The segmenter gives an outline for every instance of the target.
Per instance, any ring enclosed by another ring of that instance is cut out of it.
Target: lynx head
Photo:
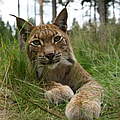
[[[66,64],[73,64],[74,62],[74,57],[70,43],[67,33],[67,16],[68,18],[67,10],[68,9],[64,8],[57,17],[53,23],[54,24],[43,24],[38,26],[34,26],[30,23],[20,18],[16,17],[17,23],[18,28],[20,32],[20,37],[21,35],[23,40],[24,38],[24,42],[25,40],[28,47],[27,48],[27,52],[31,62],[38,66],[53,65],[63,62]]]

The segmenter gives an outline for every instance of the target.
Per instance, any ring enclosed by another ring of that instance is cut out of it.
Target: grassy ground
[[[5,44],[1,39],[2,46],[0,49],[0,87],[0,120],[8,120],[6,119],[13,120],[59,120],[64,119],[64,111],[66,103],[56,106],[50,104],[44,99],[43,95],[44,91],[40,87],[40,81],[36,80],[34,70],[32,70],[28,60],[26,54],[19,51],[19,47],[17,39],[10,43],[9,41]],[[70,36],[71,36],[71,41],[73,45],[74,51],[77,59],[87,71],[91,73],[96,80],[101,83],[105,90],[105,97],[103,101],[102,108],[101,116],[99,120],[119,120],[120,118],[120,80],[120,41],[120,27],[117,25],[108,25],[104,30],[104,36],[102,35],[98,28],[96,29],[92,27],[88,29],[86,28],[81,29],[77,26],[74,27],[72,32]],[[101,39],[103,36],[103,40]]]

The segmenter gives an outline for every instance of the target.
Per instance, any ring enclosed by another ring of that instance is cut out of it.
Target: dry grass
[[[36,80],[35,73],[33,69],[32,71],[28,60],[26,54],[20,52],[18,42],[19,41],[15,40],[11,44],[10,42],[6,43],[2,42],[2,47],[0,47],[0,64],[1,62],[0,71],[0,86],[1,84],[0,91],[0,117],[8,117],[4,119],[7,120],[62,120],[58,117],[64,117],[64,111],[66,103],[65,104],[61,104],[57,106],[50,104],[44,99],[43,91],[40,87],[40,81]],[[71,35],[71,41],[73,45],[75,54],[78,60],[86,70],[90,72],[96,80],[102,84],[106,91],[105,96],[104,102],[102,106],[102,111],[101,116],[99,120],[119,120],[120,102],[120,64],[119,59],[120,61],[120,34],[119,36],[120,30],[117,25],[115,26],[108,26],[106,29],[106,38],[105,45],[103,48],[102,43],[99,38],[99,27],[96,32],[95,29],[91,28],[88,30],[87,28],[81,29],[77,26],[75,26]],[[48,112],[51,111],[51,113]]]

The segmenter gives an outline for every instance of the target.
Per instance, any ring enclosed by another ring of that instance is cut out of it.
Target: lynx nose
[[[54,53],[50,53],[44,56],[50,60],[52,60],[54,58],[55,54]]]

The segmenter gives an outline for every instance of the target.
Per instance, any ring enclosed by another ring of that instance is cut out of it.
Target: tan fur
[[[61,103],[65,101],[68,101],[73,97],[74,93],[70,87],[66,85],[63,85],[59,83],[55,83],[54,81],[54,85],[50,85],[52,88],[49,87],[48,89],[49,89],[45,94],[45,98],[46,98],[52,103],[56,104]]]
[[[101,99],[103,90],[101,86],[94,80],[88,72],[84,70],[84,69],[77,61],[74,56],[72,48],[70,42],[69,38],[66,32],[67,18],[67,11],[65,7],[58,16],[53,24],[48,24],[37,26],[33,26],[29,24],[29,28],[28,30],[26,26],[23,30],[26,31],[27,29],[27,35],[29,36],[27,40],[27,44],[28,48],[27,50],[28,56],[31,62],[36,69],[37,75],[39,80],[41,80],[41,86],[47,90],[46,94],[45,92],[45,97],[51,102],[55,103],[56,104],[61,103],[61,102],[70,100],[66,107],[65,113],[68,119],[71,120],[93,120],[93,118],[98,118],[101,110]],[[17,23],[19,28],[19,18],[17,18]],[[24,32],[21,32],[20,35],[24,34]],[[75,96],[74,92],[76,92]],[[28,25],[27,21],[26,24]]]

